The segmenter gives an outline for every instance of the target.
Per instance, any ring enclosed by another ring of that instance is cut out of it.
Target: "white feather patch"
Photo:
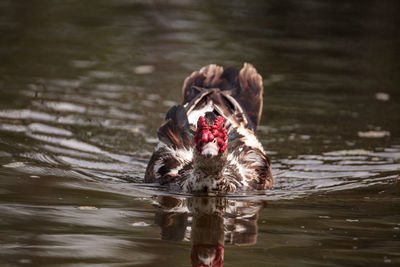
[[[194,125],[197,126],[197,122],[200,116],[204,116],[206,112],[211,112],[214,110],[213,105],[214,104],[210,101],[201,109],[195,109],[188,114],[188,119],[189,123]]]
[[[261,150],[264,153],[263,147],[259,141],[251,130],[240,127],[237,128],[238,133],[244,136],[241,140],[245,143],[246,146],[253,148],[257,148]]]
[[[157,146],[155,150],[156,151],[157,151],[162,148],[165,150],[164,155],[164,156],[159,159],[155,162],[153,171],[155,175],[156,178],[160,178],[160,176],[158,172],[160,168],[164,166],[163,162],[164,164],[163,158],[171,156],[175,158],[180,164],[175,168],[170,170],[168,173],[170,176],[178,175],[178,172],[182,169],[184,165],[192,161],[193,159],[193,150],[192,148],[186,149],[180,149],[176,150],[171,147],[160,141]]]
[[[246,180],[246,175],[245,177],[246,172],[244,166],[238,162],[237,158],[235,157],[231,154],[229,154],[227,159],[230,164],[236,167],[237,170],[239,174],[243,179],[239,182],[243,185],[241,186],[247,187],[248,185],[247,181]]]

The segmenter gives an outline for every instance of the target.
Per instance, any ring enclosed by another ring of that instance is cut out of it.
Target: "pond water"
[[[400,264],[400,189],[398,182],[400,171],[400,18],[398,1],[177,1],[85,1],[67,0],[20,1],[2,0],[0,7],[0,264],[6,265],[143,266],[190,266],[202,259],[218,266],[223,261],[225,266],[375,266]],[[156,132],[170,106],[179,102],[182,82],[191,72],[211,63],[241,67],[244,61],[252,63],[262,75],[265,89],[263,115],[257,134],[271,158],[275,182],[273,190],[248,195],[236,194],[226,197],[203,197],[172,193],[162,188],[141,183],[147,162],[157,141]]]

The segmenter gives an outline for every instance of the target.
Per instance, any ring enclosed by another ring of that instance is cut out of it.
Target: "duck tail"
[[[238,102],[248,119],[248,123],[247,127],[255,130],[260,121],[263,101],[263,90],[262,77],[252,65],[248,63],[245,63],[240,71],[234,67],[228,67],[224,69],[223,67],[213,64],[203,67],[198,71],[193,72],[192,74],[185,79],[182,89],[182,105],[189,103],[201,94],[203,94],[208,91],[216,89],[230,95]]]

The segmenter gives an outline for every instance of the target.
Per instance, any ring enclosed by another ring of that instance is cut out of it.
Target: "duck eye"
[[[216,143],[216,138],[211,142]]]

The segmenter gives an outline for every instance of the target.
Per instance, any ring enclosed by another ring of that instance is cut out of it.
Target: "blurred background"
[[[11,264],[133,264],[155,266],[164,262],[177,266],[189,265],[190,244],[184,241],[169,243],[159,238],[159,230],[153,219],[152,196],[164,191],[156,187],[140,185],[147,162],[157,142],[156,132],[170,106],[180,102],[182,82],[191,72],[211,63],[240,68],[245,61],[253,64],[264,78],[264,104],[262,120],[257,134],[271,158],[276,182],[274,190],[250,198],[269,202],[269,207],[260,212],[258,243],[245,248],[232,245],[225,249],[226,266],[314,264],[318,265],[399,263],[399,190],[397,184],[400,167],[400,22],[398,1],[331,1],[325,0],[289,1],[136,1],[132,0],[100,1],[49,0],[27,1],[0,0],[0,214],[0,262]]]

